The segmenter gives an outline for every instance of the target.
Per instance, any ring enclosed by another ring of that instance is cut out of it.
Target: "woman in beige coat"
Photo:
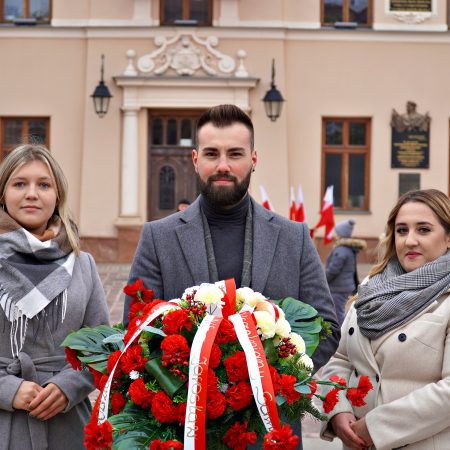
[[[345,378],[349,385],[357,385],[360,376],[368,374],[374,387],[366,398],[366,406],[352,407],[343,394],[321,430],[322,439],[331,440],[337,436],[344,442],[344,449],[363,449],[390,450],[400,448],[408,450],[450,450],[450,250],[450,199],[440,191],[432,189],[410,192],[401,197],[391,212],[387,224],[382,257],[358,290],[356,300],[351,307],[342,326],[342,337],[338,350],[323,369],[322,378],[327,379],[334,374]]]

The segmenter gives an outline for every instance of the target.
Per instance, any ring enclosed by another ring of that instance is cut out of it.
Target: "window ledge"
[[[370,215],[373,213],[369,210],[364,210],[344,209],[338,209],[334,208],[334,214],[337,215]]]

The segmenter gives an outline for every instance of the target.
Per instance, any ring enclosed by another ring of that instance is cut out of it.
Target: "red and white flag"
[[[299,185],[298,188],[298,192],[296,206],[295,220],[298,222],[305,222],[306,220],[305,210],[304,205],[304,200],[301,185]]]
[[[274,209],[264,188],[261,184],[260,187],[259,185],[260,189],[262,202],[263,207],[269,210],[274,211]]]
[[[333,196],[333,186],[328,186],[322,204],[320,214],[320,218],[318,222],[314,228],[314,230],[322,226],[325,226],[325,232],[324,243],[327,244],[332,242],[332,233],[335,225],[334,218],[334,212],[333,203],[334,205]]]
[[[289,218],[294,221],[296,220],[297,206],[294,191],[294,189],[291,185],[290,192],[290,203]]]

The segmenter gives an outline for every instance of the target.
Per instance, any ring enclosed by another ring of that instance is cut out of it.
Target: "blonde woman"
[[[357,385],[360,376],[369,374],[374,388],[366,398],[366,404],[353,408],[345,397],[341,398],[322,430],[322,438],[330,440],[337,436],[343,441],[345,449],[364,449],[389,450],[399,448],[407,450],[448,450],[450,445],[450,305],[450,200],[446,195],[436,189],[410,191],[399,199],[389,216],[380,262],[371,270],[368,280],[359,287],[357,297],[343,323],[341,340],[337,351],[323,370],[322,377],[326,379],[333,375],[345,378],[350,385]]]
[[[87,396],[94,389],[91,376],[74,370],[67,364],[61,343],[68,333],[85,325],[92,326],[108,322],[108,312],[103,290],[92,257],[80,250],[77,230],[70,217],[67,205],[67,181],[57,162],[45,147],[38,145],[22,145],[11,152],[0,165],[0,415],[0,448],[13,450],[34,449],[83,449],[83,427],[89,416],[90,406]]]

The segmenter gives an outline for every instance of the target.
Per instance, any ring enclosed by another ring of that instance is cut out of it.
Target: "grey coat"
[[[29,322],[25,343],[18,360],[12,360],[9,336],[10,324],[0,309],[0,332],[3,336],[0,340],[0,450],[60,450],[74,450],[83,449],[83,429],[89,417],[90,411],[90,403],[87,396],[94,389],[91,374],[75,371],[65,362],[64,349],[59,345],[69,333],[85,325],[92,326],[109,322],[108,311],[102,286],[92,256],[82,252],[75,262],[71,284],[69,285],[67,309],[64,323],[59,319],[59,324],[54,330],[50,330],[49,323],[41,318],[38,328],[36,317]],[[42,422],[29,416],[25,411],[12,409],[12,402],[19,387],[23,380],[34,381],[43,386],[53,382],[59,387],[69,400],[66,410],[49,420]]]
[[[263,208],[252,199],[253,213],[253,256],[251,288],[274,300],[290,296],[311,304],[326,321],[330,322],[333,334],[321,343],[314,355],[313,360],[317,369],[326,363],[337,347],[340,334],[335,312],[320,260],[309,236],[308,230],[305,224],[291,221]],[[145,224],[141,236],[131,269],[130,282],[142,277],[146,287],[154,290],[156,297],[167,300],[179,297],[185,288],[209,281],[209,277],[204,234],[198,199],[183,212],[174,214],[163,219]],[[125,301],[124,321],[128,315],[129,297]]]

